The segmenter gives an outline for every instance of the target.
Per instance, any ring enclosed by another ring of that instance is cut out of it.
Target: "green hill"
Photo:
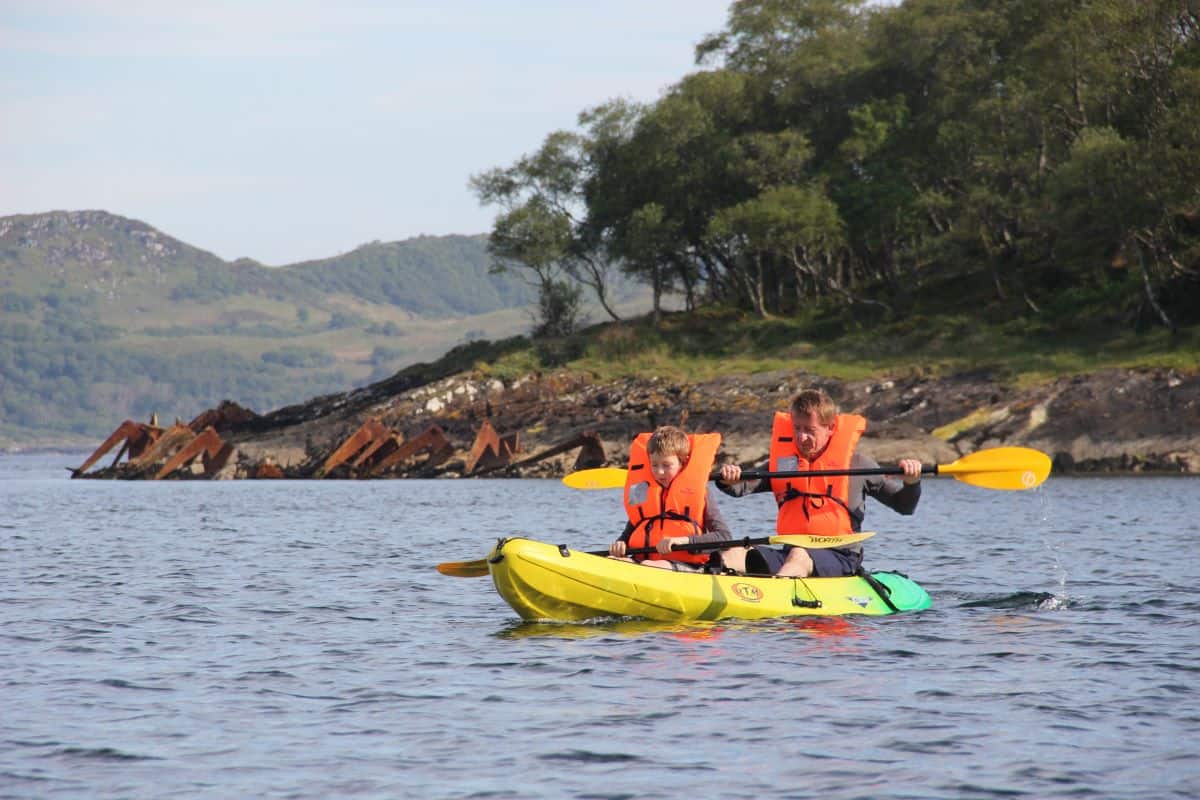
[[[209,306],[249,297],[330,310],[343,309],[347,301],[377,305],[428,318],[480,314],[530,303],[535,298],[528,286],[510,276],[490,274],[485,236],[422,237],[402,242],[373,242],[336,257],[270,268],[247,258],[231,263],[166,235],[142,222],[99,211],[79,211],[0,217],[0,287],[17,305],[55,294],[61,299],[71,296],[94,307],[101,316],[172,304],[178,306]]]
[[[137,221],[101,211],[75,211],[1,217],[0,226],[0,446],[92,442],[127,417],[143,420],[153,413],[189,417],[229,397],[260,411],[376,380],[410,364],[434,359],[463,341],[507,336],[528,331],[534,291],[517,276],[490,274],[485,236],[422,237],[400,242],[374,242],[337,257],[272,268],[247,259],[228,262]]]

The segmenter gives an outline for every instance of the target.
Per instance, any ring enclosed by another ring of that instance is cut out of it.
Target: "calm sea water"
[[[629,621],[589,625],[522,624],[485,579],[448,578],[434,571],[437,561],[481,558],[497,536],[520,534],[586,549],[604,547],[621,526],[618,492],[571,492],[556,481],[197,482],[123,483],[66,480],[81,455],[0,456],[0,798],[382,797],[509,798],[787,797],[802,798],[1194,798],[1200,795],[1200,590],[1196,575],[1200,482],[1193,479],[1070,479],[1053,477],[1037,492],[992,492],[945,479],[929,480],[916,517],[870,507],[867,566],[898,568],[927,586],[935,608],[916,615],[668,626]],[[768,497],[722,501],[736,534],[767,534],[773,511]]]

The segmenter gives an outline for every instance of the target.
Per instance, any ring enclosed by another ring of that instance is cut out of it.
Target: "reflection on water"
[[[699,621],[686,623],[662,622],[630,618],[616,619],[602,619],[581,623],[551,622],[516,622],[495,634],[498,638],[515,639],[538,637],[581,639],[606,636],[633,637],[650,634],[670,636],[681,639],[715,639],[729,626],[725,623]]]
[[[536,637],[579,639],[610,636],[617,637],[633,637],[649,635],[665,635],[682,640],[715,640],[727,631],[734,630],[746,634],[777,634],[784,629],[815,637],[864,637],[864,633],[856,627],[854,619],[845,617],[796,616],[772,620],[739,620],[672,622],[664,622],[632,618],[610,619],[598,619],[581,623],[518,621],[493,634],[498,638],[513,639]]]
[[[805,617],[799,618],[784,620],[797,630],[809,635],[823,637],[851,637],[860,638],[866,636],[855,624],[853,620],[845,617]]]

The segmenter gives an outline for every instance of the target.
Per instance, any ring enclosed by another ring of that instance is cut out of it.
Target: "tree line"
[[[231,398],[261,413],[315,394],[346,390],[353,379],[328,354],[311,348],[285,346],[254,358],[218,345],[182,358],[169,350],[141,350],[121,345],[118,329],[64,314],[47,316],[36,324],[0,321],[0,340],[12,346],[0,347],[0,438],[20,441],[60,434],[76,437],[106,436],[124,417],[144,421],[157,412],[168,422],[175,414],[189,416]]]
[[[471,178],[480,201],[500,209],[487,243],[496,270],[521,270],[538,289],[542,316],[539,335],[570,332],[583,290],[591,291],[614,320],[609,297],[614,273],[624,273],[652,289],[656,320],[665,292],[681,293],[689,308],[705,303],[729,304],[764,316],[793,314],[816,303],[851,308],[855,314],[892,318],[928,307],[970,304],[1014,314],[1069,317],[1096,308],[1107,324],[1180,326],[1200,322],[1200,10],[1189,0],[910,0],[894,7],[855,0],[741,0],[730,5],[726,26],[696,46],[697,68],[648,104],[615,99],[580,113],[576,130],[551,132],[535,152]]]

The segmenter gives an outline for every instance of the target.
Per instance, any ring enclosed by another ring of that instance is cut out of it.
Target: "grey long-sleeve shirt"
[[[914,513],[921,494],[921,483],[907,484],[893,477],[880,475],[862,476],[850,476],[848,504],[853,531],[861,531],[866,509],[866,498],[870,496],[901,514],[910,515]],[[770,479],[756,479],[727,485],[717,482],[717,487],[726,494],[737,497],[771,490]],[[879,467],[873,459],[854,453],[851,462],[850,469],[874,469]]]

